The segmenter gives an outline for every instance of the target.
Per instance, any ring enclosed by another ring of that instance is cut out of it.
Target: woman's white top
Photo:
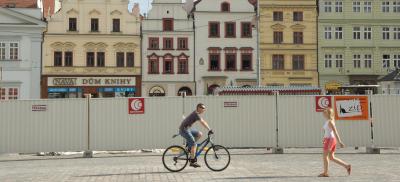
[[[329,121],[326,121],[324,125],[323,126],[324,132],[325,130],[324,138],[332,138],[336,137],[334,135],[333,129],[332,131],[331,127],[329,127]]]

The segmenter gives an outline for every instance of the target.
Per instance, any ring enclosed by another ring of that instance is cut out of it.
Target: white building
[[[0,7],[0,88],[0,100],[19,99],[40,99],[41,52],[42,34],[46,26],[45,22],[41,21],[42,14],[40,9],[34,8],[4,8]]]
[[[147,17],[142,21],[142,59],[143,67],[142,76],[143,74],[142,90],[143,96],[178,96],[180,92],[185,91],[187,95],[195,95],[194,72],[194,53],[193,22],[192,18],[188,17],[188,13],[184,9],[181,0],[154,0],[152,3],[152,8],[149,12]]]
[[[379,83],[382,93],[383,94],[399,94],[400,96],[400,70],[398,67],[396,70],[384,76],[380,79],[378,81],[378,85]]]
[[[208,94],[212,93],[215,88],[228,85],[239,86],[247,86],[256,85],[257,81],[257,33],[255,25],[255,7],[246,0],[237,0],[233,1],[219,0],[199,0],[195,2],[195,6],[192,12],[194,17],[195,25],[195,62],[196,71],[195,76],[197,92],[198,95]]]

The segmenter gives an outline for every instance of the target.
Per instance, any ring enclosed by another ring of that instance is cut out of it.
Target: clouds
[[[140,11],[142,15],[145,13],[147,14],[148,10],[151,8],[151,4],[153,0],[130,0],[130,2],[128,8],[130,11],[132,8],[134,3],[139,3],[140,9],[142,11]]]

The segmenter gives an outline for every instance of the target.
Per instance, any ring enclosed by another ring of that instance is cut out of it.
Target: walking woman
[[[334,155],[336,148],[336,142],[337,140],[342,148],[345,147],[340,138],[335,125],[334,114],[334,110],[331,108],[327,108],[329,109],[324,110],[323,115],[327,120],[324,125],[323,128],[325,132],[323,140],[323,159],[324,169],[323,173],[320,174],[319,177],[329,177],[328,170],[329,160],[330,160],[344,167],[347,171],[348,175],[350,175],[351,171],[351,165],[346,163],[340,159],[335,157]]]

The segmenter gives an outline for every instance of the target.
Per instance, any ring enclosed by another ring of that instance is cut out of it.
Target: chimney
[[[37,8],[37,0],[0,0],[0,7],[7,8]]]
[[[50,16],[54,14],[55,0],[42,0],[43,6],[42,5],[43,9],[43,17],[45,18]]]

